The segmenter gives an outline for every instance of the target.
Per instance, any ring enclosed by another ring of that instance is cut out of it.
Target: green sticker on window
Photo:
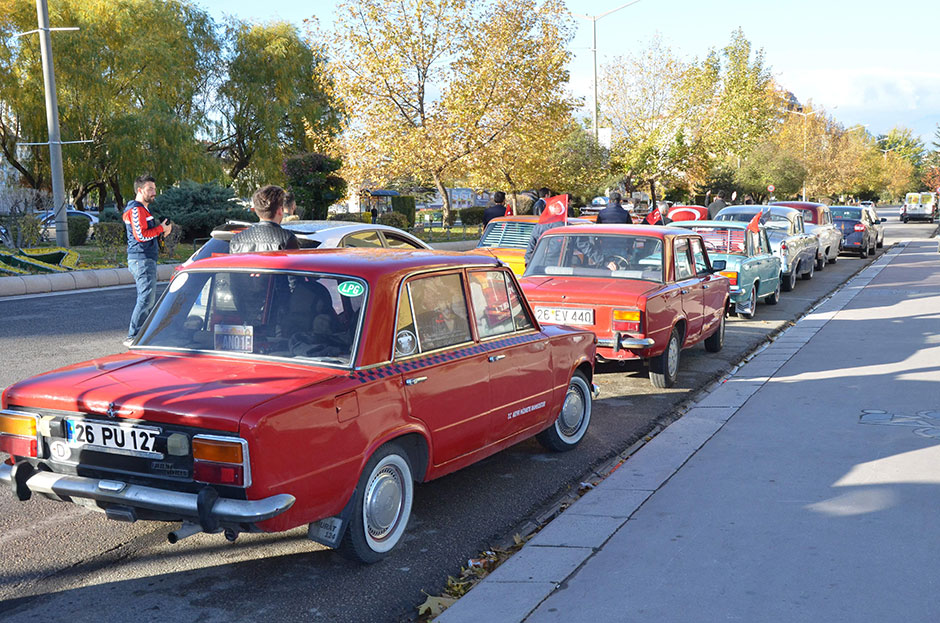
[[[364,290],[363,286],[359,283],[355,281],[347,281],[338,285],[337,289],[340,294],[347,297],[357,297],[363,294]]]

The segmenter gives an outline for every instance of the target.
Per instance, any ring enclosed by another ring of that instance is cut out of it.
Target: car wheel
[[[587,431],[590,422],[592,410],[592,392],[589,384],[581,372],[575,372],[572,376],[560,413],[551,427],[543,431],[536,436],[537,441],[546,449],[558,452],[571,450],[577,446]]]
[[[883,248],[884,244],[884,241],[883,236],[876,244],[876,248]]]
[[[869,253],[869,245],[866,244],[861,250],[860,248],[859,254],[860,258],[864,259],[868,257]]]
[[[757,300],[757,291],[758,283],[753,283],[750,296],[748,300],[746,308],[736,310],[739,316],[746,319],[750,319],[753,318],[756,312]]]
[[[839,254],[839,252],[837,252],[833,257],[828,260],[829,262],[833,264],[837,263]]]
[[[809,280],[813,279],[816,265],[815,262],[809,262],[809,270],[801,275],[801,278],[805,280]]]
[[[370,459],[362,473],[353,496],[353,510],[349,524],[338,549],[339,553],[347,558],[370,564],[383,559],[401,540],[410,518],[414,489],[411,466],[406,453],[398,444],[392,442],[380,447]]]
[[[796,280],[796,267],[794,267],[788,275],[783,275],[781,279],[782,283],[782,290],[788,292],[793,290],[795,286]]]
[[[676,381],[681,349],[681,344],[678,329],[674,328],[670,336],[669,341],[664,352],[650,360],[650,380],[654,387],[661,388],[668,388],[673,386]]]
[[[777,285],[774,291],[764,299],[766,304],[771,305],[775,305],[779,302],[781,290],[780,280],[778,279]]]
[[[825,266],[827,262],[826,256],[826,252],[824,250],[817,258],[815,262],[815,270],[824,270]]]
[[[725,314],[722,312],[720,319],[718,328],[707,338],[704,341],[706,351],[714,353],[719,351],[723,348],[726,326],[726,321]],[[756,293],[752,298],[755,305],[756,305]]]
[[[902,223],[907,224],[909,219],[906,217],[902,217],[901,219]]]

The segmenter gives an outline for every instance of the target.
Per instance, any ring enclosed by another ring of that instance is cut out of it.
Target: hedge
[[[401,213],[392,211],[394,212],[387,212],[380,214],[377,220],[380,224],[394,227],[405,230],[409,228],[407,217]]]
[[[78,247],[84,244],[88,239],[88,219],[83,216],[68,216],[69,236],[69,247]]]
[[[406,217],[407,227],[411,227],[414,226],[416,217],[416,207],[415,198],[412,196],[391,196],[391,202],[392,210],[397,213],[400,213]]]

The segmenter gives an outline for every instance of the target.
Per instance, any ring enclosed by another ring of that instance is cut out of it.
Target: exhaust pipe
[[[183,522],[180,528],[167,534],[167,539],[170,544],[174,544],[183,539],[203,531],[201,526],[199,524],[190,522]]]

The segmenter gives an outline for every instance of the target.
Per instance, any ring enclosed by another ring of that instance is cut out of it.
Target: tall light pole
[[[49,148],[53,195],[53,208],[55,216],[57,246],[69,247],[67,217],[62,160],[57,98],[50,32],[54,30],[78,30],[78,28],[49,28],[49,22],[47,0],[36,0],[38,25],[38,30],[17,34],[16,37],[35,33],[39,34],[44,85]],[[19,145],[37,145],[37,143],[22,143]]]
[[[598,140],[598,101],[597,56],[596,22],[600,19],[622,9],[637,3],[641,0],[633,0],[623,5],[601,14],[595,16],[571,13],[576,17],[592,21],[592,42],[593,64],[593,93],[592,124],[594,137],[596,143]]]
[[[886,161],[886,157],[888,152],[893,151],[897,149],[896,147],[891,147],[893,148],[883,149],[879,149],[883,154],[883,160]]]
[[[808,112],[804,112],[787,109],[786,112],[802,116],[803,118],[803,143],[802,147],[804,168],[806,164],[806,117],[818,114],[823,111],[819,110],[816,110]],[[802,186],[802,201],[806,201],[806,197],[805,174]]]

